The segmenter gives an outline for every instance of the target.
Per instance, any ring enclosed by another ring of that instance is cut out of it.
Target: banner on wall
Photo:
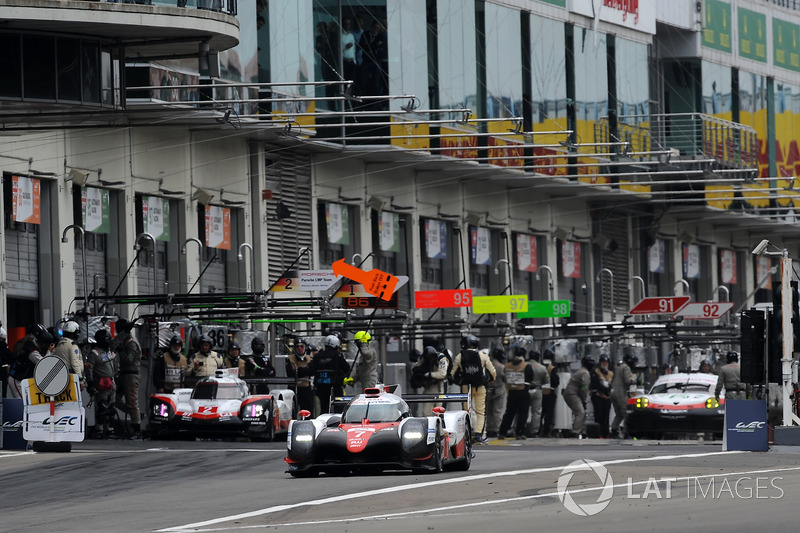
[[[12,176],[12,215],[15,222],[37,224],[41,224],[41,197],[40,180],[34,178],[30,178],[17,176]]]
[[[760,256],[757,261],[756,270],[758,287],[768,290],[772,290],[772,282],[771,261],[769,257],[765,256]]]
[[[562,270],[564,277],[575,278],[580,278],[581,266],[581,246],[579,242],[566,241],[562,243]]]
[[[688,279],[696,279],[700,277],[700,255],[699,246],[695,244],[683,244],[683,267],[684,277]]]
[[[443,259],[447,257],[447,223],[443,221],[431,219],[425,219],[425,237],[426,257],[433,259]]]
[[[104,189],[88,187],[83,187],[81,193],[82,213],[83,227],[85,231],[108,234],[110,230],[109,191]]]
[[[648,268],[649,272],[663,274],[665,273],[665,242],[661,239],[655,239],[654,243],[648,247]]]
[[[470,229],[471,241],[471,253],[472,263],[478,265],[488,265],[491,263],[490,244],[490,233],[488,228],[477,227],[473,227]]]
[[[160,197],[142,196],[143,214],[143,226],[144,232],[149,233],[157,240],[164,241],[169,241],[169,200]]]
[[[598,20],[652,34],[656,34],[656,0],[615,1],[611,0],[572,0],[570,4],[570,11],[581,14],[595,20],[595,29]]]
[[[519,271],[536,272],[538,268],[537,239],[536,236],[518,233],[516,241],[517,249],[517,268]]]
[[[722,283],[731,284],[737,284],[737,273],[736,254],[734,250],[721,249],[720,252],[720,259],[721,281]]]
[[[350,245],[348,213],[347,205],[331,203],[326,203],[326,224],[328,239],[329,243],[333,244]]]
[[[379,242],[381,251],[399,252],[399,215],[395,213],[383,211],[380,216],[379,223]]]
[[[206,226],[205,224],[206,234],[206,246],[219,249],[231,250],[231,209],[222,207],[209,205],[205,209]]]

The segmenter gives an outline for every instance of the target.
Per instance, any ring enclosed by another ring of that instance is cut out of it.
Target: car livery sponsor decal
[[[347,450],[350,452],[355,453],[363,451],[366,446],[371,435],[376,431],[376,427],[366,426],[360,426],[356,427],[347,428]]]

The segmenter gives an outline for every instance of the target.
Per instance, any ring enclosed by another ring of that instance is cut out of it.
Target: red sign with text
[[[673,296],[671,297],[648,297],[643,299],[630,310],[628,314],[635,315],[658,314],[675,314],[689,302],[690,296]]]
[[[472,289],[458,289],[456,290],[441,290],[419,291],[415,291],[415,306],[417,309],[428,308],[441,308],[468,307],[472,306]]]

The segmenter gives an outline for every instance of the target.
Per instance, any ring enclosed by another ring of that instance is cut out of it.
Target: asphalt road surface
[[[476,447],[476,456],[469,472],[424,475],[397,473],[294,479],[285,473],[284,443],[144,441],[88,441],[74,445],[71,453],[0,452],[0,531],[132,531],[153,532],[221,531],[362,532],[455,531],[616,531],[753,531],[797,531],[798,512],[795,500],[800,491],[800,448],[777,447],[768,452],[721,452],[721,444],[692,441],[635,441],[538,439],[525,441],[494,441],[488,446]],[[564,468],[577,460],[576,470],[564,472]]]

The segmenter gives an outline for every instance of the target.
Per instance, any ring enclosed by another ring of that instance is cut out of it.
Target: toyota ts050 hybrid
[[[287,433],[294,408],[294,391],[287,389],[272,389],[269,394],[251,395],[247,383],[238,377],[238,369],[216,370],[215,375],[206,377],[197,382],[193,388],[180,388],[171,393],[160,393],[151,395],[149,413],[149,431],[154,436],[184,434],[201,436],[240,435],[256,440],[273,440],[276,433]]]
[[[435,407],[431,416],[413,417],[407,401],[418,402],[469,402],[469,394],[418,395],[403,397],[387,392],[390,387],[365,388],[364,393],[350,399],[341,414],[323,414],[315,419],[291,421],[287,438],[287,472],[294,477],[313,476],[322,471],[328,473],[370,470],[406,470],[439,472],[446,468],[469,470],[472,458],[472,434],[469,412],[464,410],[447,410],[443,407]],[[301,411],[301,418],[310,414],[306,411]]]
[[[717,375],[705,373],[677,373],[659,377],[647,395],[628,399],[627,410],[626,431],[630,436],[659,438],[671,434],[710,433],[719,436],[723,434],[724,419],[724,399],[717,400],[714,395],[717,379]]]

